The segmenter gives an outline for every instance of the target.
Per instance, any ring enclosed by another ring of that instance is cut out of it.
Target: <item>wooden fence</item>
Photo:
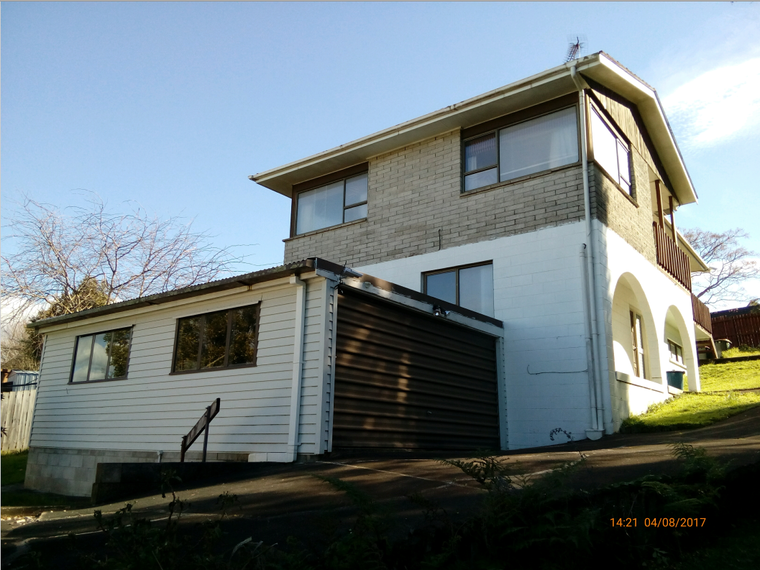
[[[729,339],[733,346],[743,346],[760,347],[760,307],[744,307],[746,308],[728,310],[712,313],[713,335],[715,339]]]
[[[35,381],[34,383],[15,385],[9,391],[3,390],[1,407],[0,412],[2,420],[3,435],[1,447],[3,451],[16,451],[28,448],[30,439],[33,416],[37,393],[37,385]],[[2,384],[5,389],[6,384]]]

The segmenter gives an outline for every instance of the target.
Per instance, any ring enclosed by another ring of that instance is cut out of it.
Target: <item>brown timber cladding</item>
[[[389,448],[460,449],[499,448],[499,418],[495,338],[449,322],[443,318],[430,316],[348,290],[340,293],[338,312],[336,374],[334,408],[333,448]]]

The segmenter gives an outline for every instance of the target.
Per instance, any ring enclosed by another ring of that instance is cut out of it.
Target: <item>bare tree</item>
[[[109,212],[104,202],[93,193],[86,207],[72,207],[63,211],[55,206],[25,198],[10,228],[18,246],[15,253],[2,257],[3,275],[2,291],[5,296],[21,301],[14,312],[28,311],[30,306],[37,306],[41,309],[56,306],[56,314],[66,314],[93,307],[206,282],[231,271],[240,260],[232,255],[228,248],[220,249],[212,246],[207,232],[194,232],[190,224],[177,217],[162,219],[148,215],[143,209],[137,208],[126,214]],[[95,287],[82,285],[95,283]]]
[[[704,304],[711,305],[724,301],[747,301],[747,296],[742,287],[744,281],[760,277],[760,267],[751,258],[757,254],[741,246],[738,240],[749,238],[748,233],[738,227],[722,233],[716,233],[699,229],[692,229],[684,232],[685,237],[711,270],[710,274],[696,273],[692,274],[694,287],[700,291],[696,294]]]

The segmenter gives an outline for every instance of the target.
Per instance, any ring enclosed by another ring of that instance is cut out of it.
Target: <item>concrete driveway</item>
[[[225,527],[233,540],[250,536],[266,543],[282,543],[289,534],[309,542],[323,540],[331,525],[349,520],[355,511],[344,495],[318,477],[334,477],[354,484],[381,504],[391,507],[405,526],[411,529],[421,520],[422,511],[408,499],[408,495],[417,494],[437,503],[450,514],[463,516],[475,510],[483,493],[474,482],[456,468],[443,464],[431,456],[396,453],[392,455],[334,456],[329,459],[300,464],[267,464],[259,466],[254,475],[242,480],[220,480],[206,485],[179,489],[178,496],[189,503],[182,517],[185,522],[197,522],[218,517],[217,497],[226,492],[238,496]],[[666,473],[678,468],[670,446],[677,441],[706,448],[709,454],[737,466],[760,462],[760,406],[712,426],[690,431],[651,434],[613,435],[594,441],[573,442],[553,447],[502,453],[514,473],[538,475],[564,463],[577,461],[583,455],[586,459],[570,481],[573,486],[587,489],[614,482],[633,479],[649,473]],[[82,537],[97,536],[92,507],[75,510],[43,512],[37,516],[14,514],[13,509],[2,509],[3,568],[12,567],[13,556],[35,542],[65,537],[72,533]],[[134,498],[131,502],[136,516],[153,520],[166,518],[169,499],[159,494]],[[113,513],[125,505],[121,502],[96,507],[105,514]]]

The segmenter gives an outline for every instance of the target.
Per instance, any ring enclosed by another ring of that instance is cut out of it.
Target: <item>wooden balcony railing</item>
[[[701,302],[697,296],[692,293],[691,295],[693,316],[694,322],[701,327],[707,332],[712,335],[712,323],[709,309]]]
[[[684,286],[687,290],[691,291],[691,276],[689,260],[687,254],[680,249],[672,238],[666,234],[665,229],[656,222],[653,222],[653,226],[656,248],[657,263],[679,283]]]

